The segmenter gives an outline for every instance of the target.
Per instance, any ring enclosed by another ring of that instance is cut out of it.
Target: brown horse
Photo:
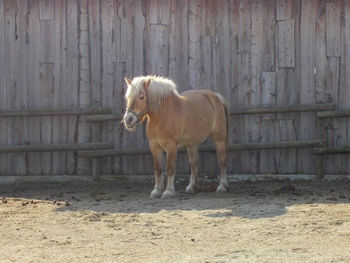
[[[186,147],[189,156],[189,160],[191,167],[191,177],[190,182],[186,189],[186,193],[195,193],[198,188],[198,145],[210,136],[216,146],[218,162],[220,167],[221,177],[217,192],[224,192],[228,190],[226,170],[226,149],[227,127],[227,112],[224,99],[221,95],[208,90],[190,90],[179,94],[173,81],[162,77],[152,76],[137,77],[132,80],[125,78],[128,87],[126,94],[127,107],[123,120],[125,127],[129,130],[133,130],[138,122],[148,120],[146,129],[150,147],[153,156],[155,180],[155,187],[150,196],[152,198],[171,198],[175,196],[174,178],[175,172],[174,171],[178,148]],[[166,170],[168,178],[166,190],[163,193],[164,187],[162,182],[160,161],[161,155],[165,151],[167,155],[167,166]]]

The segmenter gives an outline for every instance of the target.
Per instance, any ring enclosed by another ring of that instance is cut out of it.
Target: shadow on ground
[[[125,180],[105,181],[92,183],[82,182],[58,183],[28,183],[9,185],[0,185],[0,203],[6,203],[7,198],[21,198],[23,205],[30,205],[33,200],[47,202],[57,205],[57,212],[89,210],[98,213],[123,213],[157,213],[163,211],[174,211],[179,210],[204,212],[204,216],[211,218],[240,217],[249,219],[270,218],[280,216],[288,212],[288,207],[300,204],[325,203],[337,204],[338,203],[350,203],[350,182],[346,181],[324,182],[300,181],[275,181],[231,183],[231,191],[222,195],[215,193],[216,185],[206,182],[201,183],[201,191],[194,196],[184,193],[185,184],[177,183],[177,197],[171,200],[150,200],[148,197],[153,185],[149,182],[139,183]]]

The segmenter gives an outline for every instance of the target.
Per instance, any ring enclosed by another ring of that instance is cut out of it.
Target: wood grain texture
[[[329,56],[333,56],[340,57],[340,47],[341,43],[340,38],[341,38],[340,31],[340,0],[335,0],[337,1],[330,2],[326,2],[325,6],[326,10],[326,29],[327,35],[326,33],[327,54]]]
[[[294,20],[287,20],[285,21],[279,21],[278,24],[278,42],[279,48],[278,46],[279,56],[279,67],[294,67],[295,65],[295,61],[294,57],[295,51],[294,45],[295,41],[294,36]]]
[[[124,94],[125,89],[124,76],[131,77],[146,74],[156,74],[168,76],[175,81],[180,92],[190,89],[209,89],[223,94],[230,109],[244,109],[254,107],[261,111],[261,106],[274,107],[335,103],[338,109],[350,108],[350,51],[350,9],[348,1],[308,0],[224,0],[220,1],[198,0],[105,0],[35,0],[25,1],[0,0],[0,143],[4,145],[43,143],[71,143],[101,141],[112,141],[116,149],[148,147],[144,126],[140,126],[135,133],[126,132],[116,119],[95,124],[85,121],[85,116],[73,115],[2,116],[16,110],[28,111],[48,109],[108,108],[115,116],[122,116],[125,109]],[[254,143],[266,141],[316,140],[316,112],[266,112],[252,115],[230,115],[230,143]],[[310,149],[295,149],[260,151],[255,149],[243,152],[230,152],[228,156],[228,173],[315,173],[316,161]],[[73,152],[49,153],[13,153],[0,155],[0,174],[83,174],[91,172],[91,161],[79,158]],[[101,172],[105,174],[130,174],[153,173],[151,156],[119,156],[101,158]],[[324,115],[323,120],[324,131],[331,146],[349,145],[349,120],[343,118],[329,119]],[[346,173],[350,172],[349,157],[326,155],[326,173]],[[212,152],[201,153],[200,173],[213,175],[215,167]],[[180,154],[178,168],[181,173],[189,173],[186,154]]]

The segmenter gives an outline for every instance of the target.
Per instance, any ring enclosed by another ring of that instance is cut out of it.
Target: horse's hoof
[[[216,192],[219,193],[223,193],[227,192],[229,188],[227,188],[229,187],[222,184],[220,184],[217,188]]]
[[[162,192],[159,190],[155,189],[151,192],[150,197],[150,199],[158,199],[162,196]]]
[[[175,197],[175,192],[173,191],[167,190],[162,194],[161,199],[170,199]]]
[[[194,187],[188,186],[187,186],[185,191],[187,194],[191,194],[192,195],[196,194],[197,191],[196,191]]]

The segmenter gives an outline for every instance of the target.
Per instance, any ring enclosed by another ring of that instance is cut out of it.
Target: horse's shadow
[[[61,204],[54,210],[58,213],[62,212],[87,211],[98,213],[102,216],[107,213],[118,214],[160,213],[164,211],[175,213],[179,211],[192,211],[203,217],[212,218],[223,218],[238,217],[250,219],[272,218],[287,214],[289,206],[316,203],[349,203],[350,191],[349,183],[339,182],[301,182],[275,181],[248,183],[232,183],[230,192],[223,194],[215,194],[215,185],[203,183],[201,191],[195,195],[188,195],[183,191],[185,184],[181,183],[177,184],[177,194],[175,198],[170,200],[152,200],[148,198],[152,185],[148,183],[136,183],[116,181],[103,181],[98,183],[77,183],[46,185],[20,185],[9,187],[0,186],[0,196],[39,200]]]

